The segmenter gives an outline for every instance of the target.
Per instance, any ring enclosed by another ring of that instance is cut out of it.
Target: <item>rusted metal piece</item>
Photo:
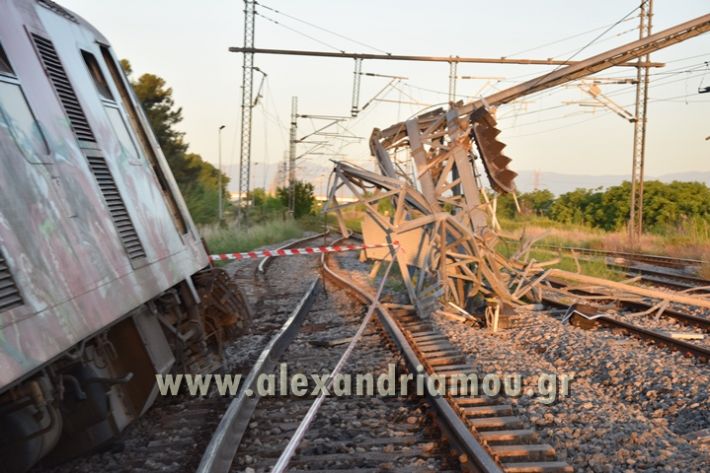
[[[205,319],[211,321],[213,325],[226,331],[221,337],[226,338],[227,333],[232,334],[236,332],[245,330],[252,319],[248,303],[242,291],[222,268],[209,268],[197,273],[193,278],[201,300],[200,309]]]
[[[541,90],[545,90],[580,78],[585,77],[639,58],[648,54],[700,35],[710,30],[710,14],[707,14],[679,24],[646,37],[598,54],[576,63],[561,67],[525,82],[492,94],[479,100],[464,105],[459,109],[462,115],[467,115],[482,107],[496,107]],[[388,136],[401,128],[404,123],[397,123],[382,131],[383,136]],[[432,112],[428,112],[419,116],[420,120]]]

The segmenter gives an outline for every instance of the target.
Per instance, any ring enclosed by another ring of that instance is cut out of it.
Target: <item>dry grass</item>
[[[241,228],[232,223],[224,227],[217,225],[200,226],[200,232],[206,242],[210,252],[216,253],[237,252],[249,251],[262,246],[302,236],[304,231],[297,221],[291,220],[276,220],[255,225],[245,228]]]
[[[623,251],[665,255],[675,257],[697,259],[710,261],[710,238],[705,227],[699,228],[693,227],[686,229],[679,229],[665,235],[651,234],[644,234],[638,246],[634,247],[630,244],[626,231],[606,232],[602,230],[572,225],[552,224],[548,221],[544,221],[539,224],[535,222],[502,221],[503,236],[515,239],[519,239],[524,230],[527,236],[535,238],[545,235],[539,243],[555,246],[571,246],[612,251]]]

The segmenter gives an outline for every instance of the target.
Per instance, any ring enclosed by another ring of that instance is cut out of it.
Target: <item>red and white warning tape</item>
[[[395,242],[391,245],[389,244],[356,244],[299,248],[255,251],[236,253],[227,253],[210,255],[210,261],[240,260],[244,259],[296,255],[307,255],[337,252],[357,251],[358,250],[391,247],[397,247],[399,243]]]

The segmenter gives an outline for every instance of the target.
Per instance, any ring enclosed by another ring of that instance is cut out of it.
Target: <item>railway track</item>
[[[601,325],[611,328],[622,329],[633,335],[704,360],[710,359],[710,347],[706,339],[707,335],[710,331],[710,317],[691,313],[688,307],[670,307],[660,308],[650,300],[614,298],[607,294],[595,291],[591,287],[582,289],[575,289],[564,295],[550,291],[543,291],[542,302],[553,307],[567,310],[564,319],[569,319],[585,328]],[[693,343],[674,336],[672,332],[678,328],[677,322],[686,328],[691,327],[695,329],[694,333],[704,338],[700,341]],[[549,279],[550,284],[556,288],[567,288],[567,283],[558,279]],[[574,301],[574,295],[597,298],[597,302],[590,302],[582,298]],[[662,322],[664,319],[676,322],[671,324]],[[617,313],[612,315],[611,310]]]
[[[537,244],[535,248],[542,248],[557,251],[573,252],[584,255],[600,256],[618,258],[628,261],[641,263],[645,263],[657,266],[680,269],[692,268],[696,268],[708,262],[696,259],[672,257],[661,255],[637,253],[586,248],[578,247],[562,247],[558,246]],[[505,239],[512,242],[517,240]]]
[[[553,253],[564,252],[581,256],[580,260],[591,261],[598,257],[603,257],[605,262],[608,267],[623,273],[630,277],[640,277],[641,282],[648,285],[664,287],[676,290],[690,291],[696,294],[707,294],[710,290],[710,280],[697,275],[697,268],[705,262],[699,260],[668,257],[664,256],[611,251],[572,247],[560,247],[549,245],[539,245],[535,247]],[[506,240],[517,244],[514,240],[506,239]]]
[[[647,264],[621,264],[613,262],[607,262],[607,266],[623,271],[630,276],[641,276],[641,281],[647,284],[652,285],[666,287],[677,290],[691,291],[696,294],[707,294],[710,290],[710,280],[694,275],[689,274],[672,269],[646,265]]]
[[[550,445],[538,442],[536,433],[514,414],[514,408],[502,399],[463,395],[446,397],[429,394],[425,399],[408,396],[347,396],[327,399],[288,464],[288,471],[371,471],[425,471],[550,472],[573,471],[567,463],[555,460],[555,451]],[[228,471],[231,458],[237,456],[231,471],[268,471],[276,464],[313,402],[312,397],[269,397],[261,400],[256,410],[236,407],[225,415],[198,470],[202,473]],[[350,375],[378,372],[402,358],[397,369],[413,373],[422,367],[427,378],[433,375],[473,374],[463,355],[430,325],[418,319],[410,308],[375,304],[378,324],[370,324],[353,352],[347,371]],[[331,258],[324,258],[323,276],[330,282],[343,290],[329,291],[317,299],[290,347],[286,349],[283,357],[300,372],[328,372],[342,352],[342,346],[360,322],[359,314],[353,314],[352,294],[367,306],[375,302],[371,293],[334,268]],[[274,357],[262,353],[261,360]],[[435,423],[424,413],[433,414]]]

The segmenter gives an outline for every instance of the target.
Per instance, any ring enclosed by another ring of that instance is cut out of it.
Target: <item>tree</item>
[[[646,181],[644,184],[643,217],[644,228],[661,232],[670,227],[682,228],[686,222],[697,220],[705,222],[710,221],[710,189],[705,184],[696,182],[673,182],[668,184],[657,181]],[[606,230],[622,230],[629,220],[630,208],[631,184],[627,181],[617,186],[611,186],[605,190],[597,189],[580,189],[560,195],[549,208],[548,217],[558,222],[588,225]]]
[[[299,218],[309,214],[315,208],[316,200],[314,194],[314,186],[310,183],[302,181],[298,181],[294,182],[295,194],[294,218]],[[288,186],[286,187],[278,187],[276,193],[285,208],[288,208],[290,192]]]
[[[247,200],[250,201],[253,207],[262,207],[267,202],[268,196],[264,188],[256,188],[249,191]]]
[[[131,84],[145,112],[152,129],[175,178],[195,223],[209,223],[218,220],[217,202],[221,191],[225,202],[229,202],[229,195],[226,189],[230,179],[222,173],[222,188],[219,190],[219,171],[211,164],[203,160],[200,155],[188,152],[189,145],[184,140],[184,134],[175,128],[182,120],[182,108],[176,107],[173,97],[173,91],[162,78],[153,74],[143,74],[136,80],[131,80]],[[122,59],[121,65],[127,75],[131,78],[132,68],[128,60]]]

